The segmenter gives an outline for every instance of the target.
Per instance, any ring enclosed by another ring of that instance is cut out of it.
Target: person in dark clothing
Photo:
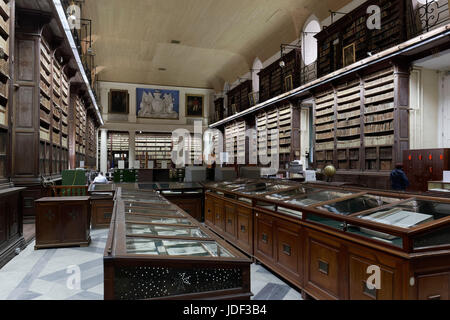
[[[406,189],[409,185],[409,181],[406,175],[403,170],[403,164],[399,163],[398,162],[395,169],[391,172],[390,177],[392,188],[393,190],[400,191],[406,191]]]

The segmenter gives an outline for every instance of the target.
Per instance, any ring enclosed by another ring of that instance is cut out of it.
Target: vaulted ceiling
[[[92,20],[95,59],[99,80],[106,81],[138,83],[221,89],[225,81],[232,82],[250,70],[256,56],[263,61],[280,51],[280,43],[290,43],[300,37],[300,32],[305,22],[311,14],[315,14],[321,21],[329,15],[328,10],[336,11],[351,0],[126,0],[86,0],[83,5],[83,16]],[[181,41],[175,45],[172,40]],[[160,72],[160,68],[167,69]]]

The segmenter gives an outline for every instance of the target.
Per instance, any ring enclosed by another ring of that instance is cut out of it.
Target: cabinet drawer
[[[237,213],[236,211],[237,217],[237,242],[248,254],[253,255],[253,225],[252,212],[250,209],[239,207],[237,207]]]
[[[223,231],[225,230],[225,221],[223,205],[223,201],[216,201],[215,199],[214,204],[214,225],[219,229]]]
[[[255,221],[256,229],[255,238],[256,254],[262,254],[266,258],[273,260],[274,256],[274,250],[273,245],[274,241],[273,232],[273,219],[265,214],[259,213],[255,213]]]
[[[316,239],[310,237],[308,240],[308,251],[307,262],[308,274],[307,285],[308,287],[312,286],[320,289],[328,298],[337,299],[339,298],[339,279],[343,274],[339,267],[339,258],[340,250],[328,244]]]
[[[290,226],[286,225],[288,223],[277,221],[276,231],[275,233],[277,237],[277,254],[276,261],[278,265],[287,271],[291,273],[295,277],[300,277],[301,259],[301,248],[300,227],[294,225]]]
[[[391,269],[385,266],[380,265],[378,261],[369,260],[355,255],[350,255],[349,258],[350,293],[349,300],[394,300],[394,270]],[[370,266],[379,266],[381,271],[380,278],[380,289],[373,288],[371,290],[366,283],[371,275],[367,271]]]
[[[449,291],[450,273],[442,273],[438,274],[424,275],[417,277],[418,297],[419,300],[449,300]]]
[[[208,197],[206,197],[205,206],[205,220],[206,224],[213,225],[214,225],[214,203],[212,199]]]
[[[225,205],[225,232],[230,236],[233,238],[236,238],[236,209],[234,205],[226,204]]]

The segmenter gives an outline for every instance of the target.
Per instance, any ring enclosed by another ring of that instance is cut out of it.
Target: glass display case
[[[354,187],[346,188],[324,184],[287,184],[280,180],[279,185],[290,187],[265,194],[258,191],[270,189],[260,181],[247,181],[206,185],[207,225],[234,245],[247,253],[301,289],[305,294],[317,299],[450,299],[448,284],[450,280],[450,199],[398,192],[366,190]],[[367,271],[368,266],[379,266],[381,271],[382,289],[371,289],[366,285]],[[235,204],[241,196],[250,199],[244,216],[243,206]],[[249,239],[247,247],[243,246],[242,239]],[[227,193],[232,194],[234,198],[227,197]]]
[[[104,256],[105,280],[104,285],[105,299],[249,299],[251,295],[250,288],[250,268],[251,260],[219,238],[178,207],[167,201],[162,195],[147,189],[146,191],[129,189],[123,190],[119,187],[116,196],[113,217]]]

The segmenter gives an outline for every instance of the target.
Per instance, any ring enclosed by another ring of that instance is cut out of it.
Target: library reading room
[[[450,0],[0,0],[0,300],[192,300],[236,300],[259,301],[354,300],[450,300]]]

